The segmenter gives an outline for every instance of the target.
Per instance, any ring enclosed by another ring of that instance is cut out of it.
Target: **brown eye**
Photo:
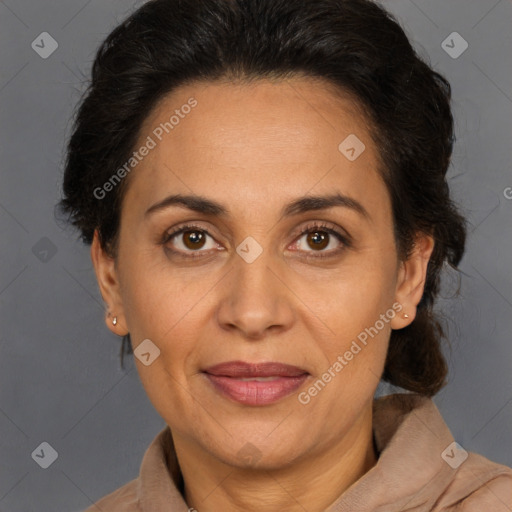
[[[319,250],[323,249],[328,246],[330,236],[328,232],[322,231],[314,231],[307,234],[307,242],[310,247],[316,250],[319,249]]]
[[[301,235],[296,240],[293,245],[293,250],[300,253],[307,258],[324,258],[337,257],[341,255],[343,251],[352,246],[347,235],[343,235],[336,229],[327,225],[320,225],[310,224],[303,229]]]
[[[204,246],[206,238],[204,233],[195,229],[194,231],[184,231],[182,234],[182,239],[185,246],[189,249],[200,249]]]
[[[209,253],[212,249],[223,250],[215,241],[208,231],[193,225],[185,225],[169,233],[164,234],[163,238],[161,243],[165,246],[167,250],[176,255],[188,257],[199,257]]]

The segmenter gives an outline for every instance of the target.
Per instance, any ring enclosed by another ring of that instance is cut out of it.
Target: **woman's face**
[[[146,339],[136,362],[140,377],[151,402],[181,442],[234,466],[259,463],[263,467],[276,467],[354,441],[364,425],[371,424],[371,402],[382,373],[391,329],[405,327],[414,317],[415,307],[421,296],[426,263],[432,247],[424,244],[421,255],[407,266],[399,262],[394,239],[390,197],[378,170],[378,155],[365,122],[349,98],[339,98],[319,82],[300,78],[276,83],[261,80],[250,85],[212,83],[186,85],[163,99],[144,123],[137,147],[148,146],[129,173],[129,185],[123,201],[117,261],[110,260],[100,249],[96,238],[92,251],[102,293],[119,323],[111,328],[118,334],[130,333],[134,350]],[[266,380],[241,380],[262,374],[262,367],[229,366],[216,372],[212,367],[226,362],[279,363],[299,368],[289,375],[280,367],[267,368]],[[188,205],[166,199],[178,195],[189,198]],[[168,236],[187,224],[187,231]]]

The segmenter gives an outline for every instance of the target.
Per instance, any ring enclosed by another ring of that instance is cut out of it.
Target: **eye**
[[[219,249],[220,246],[216,243],[208,232],[198,226],[192,225],[186,225],[180,227],[173,231],[165,234],[161,244],[167,244],[172,241],[172,247],[167,248],[172,252],[181,255],[192,252],[203,253],[207,252],[212,249]],[[196,257],[201,256],[204,254],[186,254],[187,257]],[[210,245],[208,248],[208,238],[211,238]]]
[[[341,233],[332,226],[325,224],[312,224],[303,229],[298,239],[293,245],[294,249],[302,252],[309,253],[306,257],[321,258],[336,256],[346,248],[350,246],[349,240],[347,236]]]

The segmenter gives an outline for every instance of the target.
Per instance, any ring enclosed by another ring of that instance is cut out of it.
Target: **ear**
[[[400,262],[395,299],[402,307],[401,314],[394,317],[391,321],[391,329],[401,329],[412,323],[416,315],[417,310],[417,306],[421,299],[425,286],[428,263],[434,248],[434,241],[432,236],[424,233],[418,233],[415,238],[412,252],[407,260]],[[402,317],[406,314],[408,318]]]
[[[102,297],[107,306],[107,312],[105,318],[106,325],[113,333],[122,336],[128,333],[120,291],[118,274],[115,263],[115,259],[108,255],[102,247],[99,238],[98,230],[95,230],[91,247],[91,257],[95,271],[97,280]],[[115,316],[117,320],[116,325],[112,323]]]

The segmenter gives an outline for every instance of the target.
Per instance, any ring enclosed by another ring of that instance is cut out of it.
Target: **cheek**
[[[294,288],[298,296],[303,298],[304,303],[311,307],[310,318],[315,317],[318,324],[323,324],[322,332],[328,336],[323,340],[332,339],[335,346],[342,340],[346,341],[354,337],[366,328],[371,326],[393,305],[395,292],[395,270],[394,263],[367,253],[363,256],[354,259],[348,264],[331,273],[327,279],[319,279],[313,275],[307,278],[301,276],[295,284]]]
[[[330,366],[337,362],[337,373],[344,374],[344,385],[351,387],[358,385],[363,375],[369,372],[378,375],[385,359],[391,330],[390,323],[394,313],[393,307],[378,294],[370,296],[367,294],[360,297],[353,296],[345,300],[340,299],[338,307],[332,305],[329,314],[329,323],[335,335],[331,337],[330,343],[324,343],[324,352],[328,357]]]
[[[316,285],[316,296],[318,308],[315,312],[323,325],[321,331],[316,330],[316,343],[321,351],[321,363],[317,368],[318,372],[315,378],[322,380],[315,386],[321,390],[322,397],[315,406],[321,409],[341,400],[345,405],[345,413],[353,406],[356,414],[357,405],[368,399],[374,392],[378,384],[384,367],[391,330],[391,321],[397,312],[393,309],[394,297],[394,263],[367,253],[365,258],[336,275],[328,284]],[[304,398],[313,400],[313,395],[319,391],[310,388],[313,394]],[[338,418],[337,412],[331,415]],[[307,293],[307,286],[302,293]],[[323,383],[328,382],[323,390]],[[312,325],[310,331],[315,332]],[[317,327],[320,323],[316,320]]]
[[[157,249],[150,253],[131,253],[130,258],[125,258],[122,268],[122,297],[127,324],[134,346],[149,337],[160,349],[164,360],[168,357],[175,367],[177,360],[182,360],[192,347],[200,325],[204,320],[204,308],[219,278],[214,272],[200,272],[196,269],[173,268],[163,253],[159,254]]]
[[[375,392],[384,368],[391,330],[390,323],[396,312],[393,306],[393,296],[382,288],[385,281],[383,273],[379,282],[375,280],[375,274],[369,279],[365,280],[362,275],[355,276],[333,285],[336,291],[331,293],[328,300],[324,300],[323,315],[319,315],[328,328],[317,334],[316,345],[321,349],[321,362],[317,367],[317,372],[310,386],[301,397],[303,403],[307,402],[319,417],[327,416],[327,422],[334,429],[337,423],[348,416],[359,414],[361,405],[367,401]],[[339,408],[332,408],[333,404],[344,404]]]
[[[184,416],[186,411],[188,380],[191,376],[188,368],[193,367],[193,358],[197,356],[195,352],[201,312],[201,301],[209,287],[207,283],[195,282],[185,283],[183,279],[160,266],[134,258],[124,269],[123,301],[128,328],[134,349],[145,339],[151,340],[159,349],[159,355],[148,367],[136,359],[140,379],[147,394],[154,407],[167,422],[176,421],[169,417],[169,411]],[[131,272],[130,267],[138,270]]]

